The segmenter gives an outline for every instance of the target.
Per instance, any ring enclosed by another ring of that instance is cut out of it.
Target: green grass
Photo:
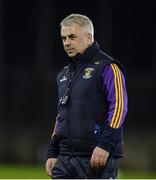
[[[12,164],[8,165],[9,164],[5,165],[2,165],[1,163],[0,168],[0,179],[29,179],[45,179],[49,178],[46,174],[44,167],[39,166],[27,165],[10,165]]]
[[[138,171],[126,170],[122,170],[120,171],[119,172],[119,178],[124,179],[156,179],[156,172],[142,171]]]
[[[44,167],[45,166],[41,167],[43,166],[25,165],[17,165],[11,164],[13,165],[0,164],[0,179],[51,179],[46,175]],[[119,173],[119,178],[124,179],[156,179],[156,171],[155,173],[142,171],[135,171],[121,170]]]

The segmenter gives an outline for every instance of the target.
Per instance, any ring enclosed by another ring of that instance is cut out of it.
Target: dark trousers
[[[91,168],[90,163],[90,157],[73,156],[73,157],[66,155],[60,155],[57,160],[55,165],[52,171],[52,178],[55,179],[111,179],[109,178],[115,179],[117,178],[118,172],[119,158],[113,157],[109,157],[107,161],[105,166],[100,168],[96,169]]]

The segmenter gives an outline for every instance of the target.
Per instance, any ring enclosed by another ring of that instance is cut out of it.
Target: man
[[[61,179],[68,178],[97,178],[95,179],[104,178],[117,178],[119,160],[123,154],[123,127],[122,127],[127,111],[127,95],[124,76],[125,72],[123,67],[120,62],[115,60],[100,50],[98,43],[94,41],[94,29],[91,20],[86,16],[78,14],[71,14],[61,21],[61,36],[65,52],[66,52],[69,57],[69,64],[61,70],[57,77],[59,99],[58,100],[58,114],[48,151],[46,166],[46,173],[53,178],[57,178]]]

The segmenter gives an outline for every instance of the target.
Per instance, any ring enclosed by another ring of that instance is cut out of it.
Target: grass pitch
[[[23,165],[5,164],[0,164],[0,179],[49,179],[51,178],[47,176],[45,171],[44,164],[43,166],[27,165]],[[120,170],[119,173],[119,177],[117,178],[124,179],[156,179],[156,172],[154,172],[136,171]]]
[[[44,167],[40,166],[28,165],[14,165],[10,164],[8,166],[8,164],[6,165],[0,164],[0,179],[50,179],[46,174]]]

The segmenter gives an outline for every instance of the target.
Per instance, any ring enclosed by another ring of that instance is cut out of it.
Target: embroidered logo
[[[84,71],[83,78],[88,79],[92,76],[92,72],[94,71],[94,68],[88,68],[84,69]]]
[[[96,66],[97,65],[101,63],[99,61],[95,61]]]
[[[60,82],[65,81],[68,79],[64,76],[63,76],[61,80],[60,78]]]
[[[68,65],[63,68],[65,69],[69,68],[68,67]]]

